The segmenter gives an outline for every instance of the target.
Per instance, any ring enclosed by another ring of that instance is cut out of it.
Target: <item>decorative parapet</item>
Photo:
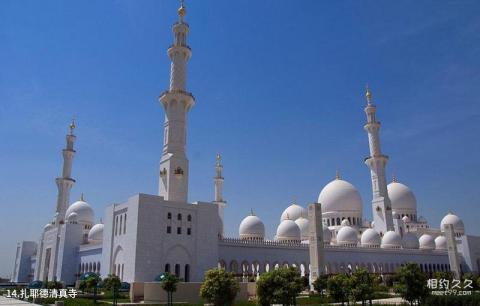
[[[219,242],[224,245],[236,246],[265,247],[280,247],[289,248],[308,249],[310,243],[302,242],[279,241],[271,240],[247,239],[220,237]],[[375,252],[388,252],[422,254],[428,253],[442,255],[447,254],[446,250],[439,250],[435,249],[431,250],[417,249],[393,248],[381,248],[380,245],[369,245],[353,244],[341,245],[331,244],[324,242],[324,249],[349,250],[356,249],[360,251],[371,251],[375,250]]]
[[[308,244],[307,243],[287,241],[259,240],[261,239],[248,239],[230,238],[224,237],[219,240],[221,243],[233,245],[256,246],[270,246],[291,247],[308,248]]]

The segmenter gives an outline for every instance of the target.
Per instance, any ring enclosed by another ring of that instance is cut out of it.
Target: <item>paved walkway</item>
[[[37,306],[41,306],[37,304],[32,304],[25,301],[23,301],[11,298],[7,298],[3,296],[0,296],[0,305],[3,306],[9,306],[24,305]]]

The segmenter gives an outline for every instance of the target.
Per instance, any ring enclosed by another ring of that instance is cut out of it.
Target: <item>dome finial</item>
[[[73,118],[69,126],[70,131],[70,135],[73,135],[73,132],[76,127],[75,119]]]
[[[337,167],[336,172],[335,180],[336,178],[336,180],[340,180],[341,178],[339,169]]]
[[[251,214],[251,216],[255,216],[255,214],[253,208],[251,208],[250,216]]]
[[[80,200],[81,201],[85,201],[84,198],[84,193],[81,193]]]
[[[372,93],[367,83],[366,87],[366,91],[365,94],[367,101],[368,104],[371,104],[372,97]]]
[[[398,180],[395,174],[393,174],[392,178],[392,182],[397,183],[398,181]]]
[[[178,12],[178,14],[181,20],[183,21],[183,19],[186,14],[186,9],[184,5],[184,0],[180,0],[180,6],[177,12]]]

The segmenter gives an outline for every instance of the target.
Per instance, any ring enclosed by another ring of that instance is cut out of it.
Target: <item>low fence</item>
[[[142,300],[146,303],[167,303],[167,293],[162,288],[160,282],[135,282],[131,284],[130,291],[130,298],[132,302],[138,302]],[[177,291],[173,293],[173,300],[176,302],[182,302],[195,304],[203,302],[200,296],[200,288],[202,283],[198,282],[190,282],[186,283],[182,282],[177,284]],[[253,281],[249,283],[240,283],[240,289],[236,297],[236,301],[245,301],[252,297],[254,297],[256,293],[256,285]]]

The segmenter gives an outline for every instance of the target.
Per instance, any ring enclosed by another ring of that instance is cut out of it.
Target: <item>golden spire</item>
[[[75,119],[72,119],[72,120],[69,126],[70,131],[70,135],[73,135],[73,132],[76,127]]]
[[[184,5],[184,0],[181,0],[180,2],[180,6],[178,10],[178,14],[181,19],[183,20],[183,18],[186,14],[186,9]]]
[[[372,97],[372,93],[367,83],[366,87],[366,91],[365,94],[367,101],[368,104],[371,104]]]
[[[339,169],[336,169],[336,174],[335,178],[336,180],[340,180],[341,178],[340,174]]]

